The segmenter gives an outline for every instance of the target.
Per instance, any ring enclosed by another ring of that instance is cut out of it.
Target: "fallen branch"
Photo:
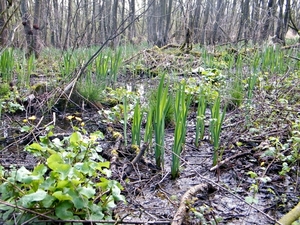
[[[300,43],[299,43],[292,45],[288,46],[284,46],[280,48],[283,50],[290,49],[292,48],[296,48],[300,47]]]
[[[122,179],[125,179],[131,172],[132,171],[135,164],[138,163],[144,154],[149,145],[147,144],[149,143],[144,143],[144,144],[135,157],[131,162],[125,169],[124,173],[122,177]]]
[[[294,208],[282,217],[279,221],[282,225],[291,225],[292,223],[300,218],[300,201]]]
[[[208,191],[208,190],[212,189],[215,190],[212,186],[212,185],[205,183],[207,184],[199,184],[190,188],[189,190],[185,192],[181,199],[180,205],[175,215],[171,224],[172,225],[181,225],[188,210],[187,205],[187,203],[196,193],[201,192],[207,193]]]
[[[234,159],[250,154],[252,153],[249,150],[248,152],[244,152],[236,154],[230,157],[225,159],[226,160],[223,160],[220,162],[215,166],[210,169],[210,171],[213,171],[219,168],[223,165],[233,160]]]

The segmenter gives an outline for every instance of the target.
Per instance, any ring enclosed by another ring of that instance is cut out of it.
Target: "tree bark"
[[[41,8],[43,1],[44,0],[37,0],[35,1],[34,12],[33,29],[33,33],[32,46],[29,48],[33,49],[33,53],[34,53],[36,58],[38,58],[41,51],[42,46],[40,38],[40,29],[41,25],[40,22],[41,12]]]
[[[33,50],[32,48],[33,44],[33,32],[31,22],[29,18],[30,18],[29,12],[28,9],[28,4],[27,0],[21,0],[21,3],[20,7],[22,16],[22,23],[24,27],[24,29],[26,41],[27,46],[25,47],[27,48],[26,57],[28,57],[32,54]]]
[[[262,33],[261,39],[263,40],[267,40],[269,35],[271,32],[271,26],[272,18],[271,18],[273,14],[272,9],[273,11],[273,4],[274,4],[273,0],[268,0],[267,9],[267,13],[264,25],[263,24],[263,29],[261,35]]]
[[[0,46],[5,46],[7,43],[8,36],[7,23],[7,18],[6,14],[7,8],[6,0],[0,0]]]
[[[63,48],[65,50],[70,47],[70,36],[71,28],[72,16],[73,0],[69,0],[68,2],[67,21],[67,26]]]
[[[206,6],[205,8],[203,22],[202,29],[201,44],[205,45],[207,42],[207,32],[208,34],[207,30],[206,30],[209,17],[210,11],[210,3],[208,2],[206,2]]]

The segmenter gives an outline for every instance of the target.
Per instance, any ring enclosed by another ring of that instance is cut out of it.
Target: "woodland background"
[[[29,51],[36,51],[36,55],[44,47],[53,47],[63,49],[100,45],[108,41],[111,47],[127,42],[138,44],[146,41],[159,47],[171,42],[181,42],[185,35],[186,29],[189,28],[192,32],[193,43],[198,43],[202,45],[211,45],[238,42],[242,40],[250,41],[254,43],[261,43],[272,36],[273,42],[285,43],[285,38],[288,31],[290,36],[298,33],[300,28],[300,2],[296,0],[185,0],[150,0],[144,1],[126,0],[23,0],[0,0],[0,46],[28,47]]]

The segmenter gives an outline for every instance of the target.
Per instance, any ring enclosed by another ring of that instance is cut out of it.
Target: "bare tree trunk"
[[[122,4],[121,15],[121,21],[124,21],[125,19],[125,0],[122,0]],[[120,41],[124,41],[124,40],[126,36],[126,31],[124,31],[124,33],[120,35]],[[124,30],[125,24],[123,23],[122,22],[121,27],[122,25],[121,30]]]
[[[6,0],[0,0],[0,46],[5,46],[7,42],[8,36],[7,23],[6,12],[7,8],[7,4]]]
[[[285,36],[288,30],[288,25],[290,18],[290,0],[286,0],[285,11],[284,10],[283,21],[283,26],[284,28],[283,33],[283,37],[284,45],[286,44],[285,41]],[[300,43],[300,38],[299,41]]]
[[[196,43],[200,42],[201,33],[199,27],[200,29],[201,10],[202,0],[196,0],[196,1],[194,9],[192,24],[192,27],[191,27],[193,31],[194,40]]]
[[[36,58],[38,58],[39,54],[41,51],[42,46],[40,38],[40,23],[41,11],[41,7],[43,3],[43,0],[37,0],[35,1],[34,12],[33,29],[33,33],[32,48]]]
[[[111,35],[117,31],[118,11],[118,0],[114,0],[113,2],[112,11],[112,23],[110,35],[111,33]],[[111,47],[114,48],[115,48],[115,45],[116,47],[118,41],[116,37],[115,39],[111,41]]]
[[[272,18],[271,18],[273,14],[272,9],[273,11],[273,2],[274,4],[273,0],[268,0],[267,11],[266,19],[264,25],[263,24],[262,36],[261,35],[262,40],[267,40],[270,33],[271,27],[272,25],[271,24]]]
[[[33,32],[31,24],[30,17],[28,9],[28,4],[27,0],[21,0],[21,4],[20,6],[22,17],[22,23],[24,27],[25,36],[26,38],[26,42],[27,46],[25,47],[27,48],[26,57],[29,57],[32,53],[34,50],[33,48],[32,50],[33,44]]]
[[[204,44],[206,44],[207,40],[207,33],[208,33],[206,29],[207,27],[207,23],[209,18],[210,10],[210,4],[211,4],[210,2],[206,2],[206,6],[205,8],[203,22],[202,31],[201,42],[199,43]]]
[[[250,34],[254,44],[256,44],[258,40],[259,36],[259,32],[256,31],[260,30],[260,24],[261,10],[260,1],[258,0],[253,0],[252,5],[251,19]]]
[[[240,20],[239,31],[237,37],[237,41],[243,39],[243,38],[247,40],[245,41],[248,41],[249,27],[249,14],[250,16],[249,9],[249,0],[243,0],[241,4],[241,15],[242,13]]]
[[[111,11],[112,4],[112,0],[105,0],[103,4],[104,4],[104,16],[103,20],[104,24],[103,23],[104,33],[104,39],[103,41],[107,40],[111,34],[112,31],[111,26],[112,25],[111,20],[112,20],[111,15],[112,9]]]
[[[217,10],[216,14],[216,18],[214,23],[213,32],[212,37],[213,35],[213,42],[215,45],[218,41],[218,28],[220,25],[221,12],[222,0],[218,0],[217,2],[217,6],[216,10]]]
[[[59,38],[59,42],[60,48],[64,48],[64,31],[63,26],[64,28],[64,24],[63,22],[65,21],[66,13],[67,15],[65,8],[64,10],[66,0],[61,0],[61,3],[59,8],[60,12],[59,10],[60,14],[59,12],[60,17],[58,24],[59,24],[59,35],[58,33]],[[57,17],[58,19],[59,17],[59,16]]]
[[[133,40],[133,39],[136,35],[136,30],[135,23],[134,23],[136,11],[135,6],[135,0],[129,0],[129,5],[130,11],[129,9],[130,15],[130,23],[132,23],[128,30],[128,38],[131,43],[135,42]],[[125,6],[123,4],[123,10]]]
[[[92,39],[94,38],[94,34],[96,33],[96,16],[97,18],[96,11],[97,13],[96,6],[96,0],[94,0],[92,6],[92,10],[91,25],[90,40],[90,45],[95,45],[96,40]]]
[[[148,42],[149,43],[156,43],[157,41],[157,32],[156,34],[157,26],[157,19],[158,15],[157,10],[157,4],[156,0],[154,0],[153,4],[151,6],[152,1],[150,0],[148,0],[148,5],[149,9],[147,15],[147,30],[148,36],[147,34]]]
[[[171,28],[171,18],[172,12],[173,0],[169,0],[168,5],[168,7],[166,13],[166,18],[165,33],[164,32],[165,40],[166,40],[164,44],[167,44],[170,35],[169,35]]]
[[[70,43],[70,36],[71,28],[72,16],[73,0],[69,0],[68,3],[68,11],[67,22],[67,26],[63,48],[65,51],[68,47],[69,49]]]
[[[159,17],[157,29],[156,34],[157,32],[157,39],[155,43],[158,47],[164,46],[166,42],[164,34],[165,33],[164,31],[166,20],[165,21],[166,13],[166,0],[160,0],[159,9],[160,14]]]
[[[285,39],[284,37],[286,32],[284,31],[286,30],[284,26],[283,12],[283,8],[284,0],[278,0],[278,4],[279,10],[278,14],[277,25],[275,33],[275,37],[278,43],[279,42],[285,44]]]

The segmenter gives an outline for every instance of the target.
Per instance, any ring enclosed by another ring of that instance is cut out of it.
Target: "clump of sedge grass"
[[[172,156],[171,177],[174,179],[179,176],[180,157],[179,157],[185,142],[186,128],[186,124],[187,120],[188,110],[191,100],[191,96],[190,94],[186,95],[185,90],[185,83],[181,83],[176,93],[175,102],[175,125],[174,142],[172,150],[173,153]]]
[[[158,168],[163,168],[164,166],[164,148],[165,126],[165,119],[166,113],[168,106],[170,103],[168,91],[168,87],[164,87],[164,82],[165,74],[163,74],[160,80],[160,81],[157,92],[157,99],[156,106],[154,109],[153,122],[155,137],[155,156],[156,164]]]
[[[204,122],[205,117],[205,113],[207,104],[206,97],[203,88],[202,88],[199,95],[198,102],[197,112],[196,125],[196,129],[195,146],[198,147],[199,145],[199,140],[202,140],[204,136],[205,120]]]
[[[146,124],[144,136],[144,142],[149,144],[149,149],[151,149],[152,143],[153,126],[153,116],[154,108],[156,108],[152,105],[151,107],[150,105],[149,111],[148,109]]]
[[[220,145],[220,141],[221,127],[224,120],[226,109],[223,109],[223,113],[222,111],[221,113],[220,104],[221,99],[219,93],[217,97],[215,100],[214,104],[211,108],[211,114],[210,127],[211,139],[213,143],[214,148],[213,159],[213,166],[215,166],[220,158],[221,158],[222,154],[219,150]]]
[[[89,65],[86,72],[85,77],[80,80],[80,85],[78,85],[79,92],[90,101],[99,100],[104,89],[110,86],[113,87],[117,79],[118,74],[122,60],[120,49],[118,52],[114,54],[110,52],[106,54],[102,53],[96,58],[93,64]]]
[[[13,80],[13,70],[15,61],[14,60],[13,49],[11,48],[7,48],[1,52],[0,59],[0,71],[3,81],[9,82]]]
[[[124,122],[123,120],[124,124],[124,138],[125,146],[127,146],[127,129],[128,113],[128,103],[127,96],[125,95],[123,100],[123,104]]]
[[[141,139],[141,129],[142,115],[140,103],[141,102],[137,102],[134,108],[133,120],[132,125],[132,145],[136,145],[140,147]]]

